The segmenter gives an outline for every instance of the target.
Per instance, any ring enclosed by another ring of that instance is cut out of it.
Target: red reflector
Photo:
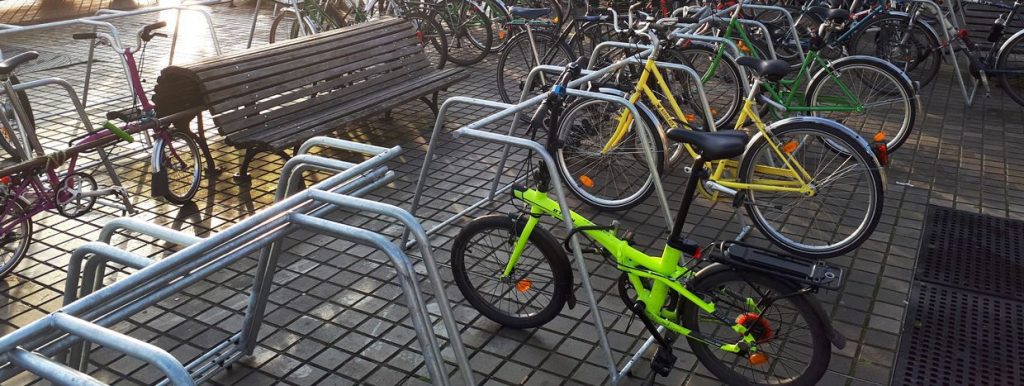
[[[11,180],[12,179],[8,176],[2,176],[4,177],[0,177],[0,183],[4,184],[5,185],[10,184]]]
[[[702,255],[702,249],[698,247],[693,255],[693,258],[696,259],[701,259]]]
[[[881,166],[888,166],[888,162],[887,145],[881,142],[876,142],[873,146],[877,157],[879,162]]]
[[[969,31],[966,29],[960,29],[957,33],[958,37],[961,38],[965,38],[969,35]]]

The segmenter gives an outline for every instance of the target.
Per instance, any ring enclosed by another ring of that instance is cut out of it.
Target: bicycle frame
[[[775,154],[783,161],[785,168],[761,165],[754,166],[759,173],[786,178],[790,180],[759,180],[748,183],[724,179],[725,172],[738,166],[736,161],[724,160],[711,162],[713,171],[709,179],[727,188],[738,190],[750,190],[780,192],[796,192],[807,195],[813,195],[815,191],[808,183],[814,179],[791,154],[784,152],[754,109],[756,95],[762,83],[758,78],[754,83],[743,105],[735,126],[739,130],[750,120],[765,138]],[[643,97],[654,109],[661,119],[671,128],[675,128],[675,121],[687,123],[686,117],[657,67],[655,51],[645,62],[644,70],[628,100],[635,104]],[[617,146],[632,126],[633,118],[629,111],[623,111],[619,116],[616,130],[601,152],[606,153]],[[671,110],[666,109],[662,100],[648,85],[652,76],[664,98],[668,100]],[[683,144],[692,158],[696,159],[699,155],[690,145]]]
[[[738,353],[742,350],[739,345],[722,342],[699,334],[673,321],[676,317],[676,310],[665,310],[664,306],[669,302],[669,291],[674,291],[710,315],[718,317],[714,303],[706,302],[686,288],[681,281],[691,277],[696,273],[679,265],[683,252],[666,244],[661,256],[650,256],[630,246],[628,241],[617,238],[613,230],[586,230],[581,231],[599,244],[616,259],[617,268],[625,272],[637,293],[637,300],[644,303],[646,315],[653,321],[676,333],[689,337],[731,353]],[[539,223],[541,215],[547,215],[559,220],[564,220],[558,202],[548,197],[546,193],[535,189],[513,188],[513,196],[529,204],[530,215],[523,231],[520,235],[503,273],[501,277],[508,277],[521,256],[531,233]],[[753,336],[746,334],[747,329],[742,325],[720,317],[720,321],[729,326],[743,338],[744,344],[756,349],[756,342]],[[576,229],[596,225],[581,215],[571,211],[569,215]],[[644,278],[651,279],[651,285],[649,289],[641,282]]]

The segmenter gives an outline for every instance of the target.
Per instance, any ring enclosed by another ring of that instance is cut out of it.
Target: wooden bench
[[[229,145],[246,150],[237,176],[248,179],[248,167],[255,154],[262,151],[274,152],[286,157],[285,149],[296,147],[307,139],[339,128],[346,123],[391,110],[415,99],[423,100],[437,114],[438,92],[469,76],[460,69],[438,69],[433,66],[423,50],[413,23],[402,19],[389,18],[287,41],[191,64],[164,68],[158,80],[153,98],[158,116],[166,116],[176,112],[200,106],[209,110],[220,134]]]

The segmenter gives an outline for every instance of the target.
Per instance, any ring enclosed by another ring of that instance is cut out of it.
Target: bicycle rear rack
[[[72,253],[65,291],[65,306],[53,313],[0,338],[0,358],[11,361],[0,367],[0,380],[6,380],[23,369],[55,383],[80,382],[87,385],[99,382],[85,374],[90,344],[95,343],[145,361],[157,367],[166,377],[162,384],[187,385],[204,381],[244,356],[253,354],[282,249],[281,240],[291,231],[306,230],[374,248],[386,254],[394,269],[407,304],[427,371],[433,383],[446,386],[450,382],[411,259],[383,234],[325,219],[324,215],[338,208],[391,218],[411,232],[419,243],[423,261],[459,371],[467,385],[474,383],[458,330],[439,277],[426,233],[412,215],[397,207],[360,198],[364,194],[393,180],[395,174],[384,165],[401,153],[401,147],[385,148],[325,137],[316,137],[303,144],[298,154],[287,162],[281,175],[275,204],[218,233],[202,238],[129,218],[116,219],[103,227],[99,241],[86,243]],[[259,258],[241,330],[187,364],[181,363],[159,348],[112,330],[112,326],[172,296],[258,250]],[[185,247],[160,261],[133,254],[107,244],[117,231],[132,231]],[[313,147],[332,148],[369,155],[367,160],[357,164],[306,154]],[[105,267],[112,262],[139,270],[101,289]],[[328,171],[336,174],[303,191],[292,194],[300,185],[303,171]],[[66,349],[67,367],[48,357],[63,357]]]

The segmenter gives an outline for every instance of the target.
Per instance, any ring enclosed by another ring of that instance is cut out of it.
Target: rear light
[[[8,176],[2,176],[4,177],[0,177],[0,184],[7,185],[9,185],[11,182],[11,178]]]
[[[886,134],[882,131],[878,131],[873,137],[873,142],[871,146],[881,166],[888,166],[888,151],[886,141]]]

